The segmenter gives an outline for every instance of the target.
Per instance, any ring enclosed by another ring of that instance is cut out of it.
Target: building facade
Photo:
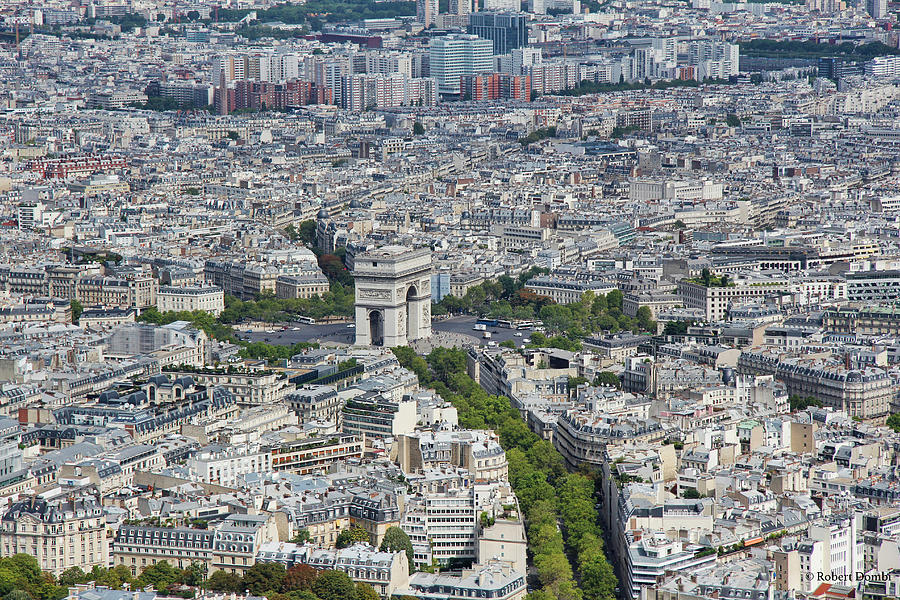
[[[461,87],[461,76],[489,72],[493,70],[492,58],[493,50],[493,41],[473,35],[454,34],[433,39],[429,47],[430,69],[431,76],[437,81],[439,94],[459,94]]]
[[[197,286],[181,287],[163,286],[158,289],[156,296],[156,307],[160,312],[205,311],[217,316],[224,310],[224,293],[222,289],[214,286]]]
[[[16,554],[27,554],[36,558],[42,570],[58,575],[73,566],[89,572],[94,566],[106,567],[109,562],[109,548],[105,515],[98,496],[83,494],[74,497],[52,500],[47,500],[34,496],[12,504],[0,520],[0,550],[3,556],[12,556]]]

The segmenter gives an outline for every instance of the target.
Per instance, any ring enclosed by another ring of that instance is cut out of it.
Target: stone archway
[[[372,310],[369,314],[368,322],[369,330],[369,339],[372,346],[384,346],[384,316],[380,310]]]
[[[353,274],[355,285],[356,344],[392,347],[406,345],[411,341],[431,335],[430,304],[431,252],[427,249],[413,249],[397,246],[388,246],[355,255],[353,262]],[[378,316],[372,315],[377,310]]]
[[[419,323],[420,320],[418,299],[418,292],[416,286],[413,285],[408,288],[405,299],[406,305],[406,334],[409,339],[418,339]]]

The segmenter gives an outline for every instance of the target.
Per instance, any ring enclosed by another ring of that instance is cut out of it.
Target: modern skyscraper
[[[467,32],[493,42],[493,54],[498,55],[508,54],[512,49],[526,46],[528,41],[528,32],[526,15],[520,14],[489,12],[479,12],[471,14]]]
[[[516,12],[522,9],[520,0],[482,0],[481,5],[481,10],[486,11],[501,11]],[[478,9],[477,2],[476,4],[476,13]]]
[[[436,19],[439,12],[439,7],[438,0],[416,0],[416,13],[417,21],[426,27],[430,27],[436,23]]]
[[[436,38],[431,41],[430,48],[430,64],[431,76],[437,80],[439,93],[446,94],[460,94],[461,76],[494,71],[492,56],[493,45],[491,41],[474,35],[457,34]]]
[[[886,18],[887,10],[887,0],[866,0],[866,10],[873,18],[878,19]]]
[[[472,0],[449,0],[449,13],[456,15],[469,15],[472,11]]]
[[[697,79],[723,79],[739,74],[739,48],[736,44],[732,44],[718,40],[707,39],[691,41],[688,47],[689,64],[697,68]]]

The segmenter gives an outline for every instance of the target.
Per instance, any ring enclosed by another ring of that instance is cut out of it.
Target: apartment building
[[[238,405],[242,408],[275,404],[282,401],[286,396],[290,388],[290,384],[285,374],[269,370],[261,370],[255,371],[232,369],[198,368],[184,371],[176,370],[166,372],[177,378],[188,376],[198,385],[217,388],[227,391],[233,395]]]
[[[382,74],[381,73],[347,75],[341,78],[341,106],[353,110],[365,110],[374,107],[415,106],[434,106],[438,99],[436,80],[429,78],[412,78],[399,73]]]
[[[112,559],[115,566],[123,565],[130,569],[133,575],[137,575],[148,566],[164,561],[175,567],[185,568],[195,563],[209,566],[212,559],[213,545],[215,531],[211,529],[176,527],[167,528],[142,525],[132,525],[124,524],[120,526],[112,545]]]
[[[900,335],[900,313],[895,306],[863,306],[861,307],[845,307],[827,310],[823,316],[823,324],[827,332],[850,335],[867,336],[889,335],[894,336]]]
[[[47,296],[47,279],[46,272],[42,269],[18,267],[10,269],[5,273],[5,289],[10,292],[23,294],[43,296]]]
[[[900,295],[900,270],[873,270],[861,272],[848,273],[846,277],[847,283],[847,296],[850,302],[886,302],[895,301]]]
[[[342,409],[344,405],[344,401],[338,394],[334,387],[321,385],[307,385],[297,389],[286,396],[286,400],[292,411],[298,415],[301,423],[319,421],[335,423],[339,428],[341,425]]]
[[[411,578],[408,590],[399,590],[398,595],[415,597],[424,600],[466,600],[472,598],[488,598],[492,600],[521,600],[525,598],[527,591],[525,574],[512,568],[510,562],[499,560],[492,560],[484,564],[479,564],[467,569],[463,569],[458,576],[422,572],[414,574]]]
[[[768,296],[789,290],[786,282],[737,282],[722,286],[707,286],[698,281],[685,279],[678,282],[677,292],[685,307],[689,309],[699,309],[703,311],[707,320],[716,321],[724,319],[730,305],[757,300],[763,300]]]
[[[546,228],[515,225],[508,225],[499,229],[500,238],[501,244],[504,249],[513,249],[541,247],[546,241],[550,239],[550,230]]]
[[[329,283],[327,278],[320,272],[297,275],[280,275],[276,280],[275,294],[279,298],[295,299],[300,298],[308,299],[317,296],[321,296],[329,291]]]
[[[475,35],[453,34],[434,38],[429,45],[430,69],[431,75],[437,82],[439,94],[460,94],[461,76],[492,71],[492,64],[493,44],[490,40],[481,38]]]
[[[461,78],[461,94],[463,98],[467,98],[476,101],[504,99],[529,100],[531,95],[531,82],[529,76],[514,75],[507,73],[491,73],[487,74],[466,75]]]
[[[855,517],[849,517],[840,515],[810,525],[807,534],[809,539],[815,542],[821,542],[823,547],[823,563],[819,569],[814,568],[819,565],[813,565],[813,572],[817,570],[839,576],[850,577],[855,573],[859,572],[863,564],[863,546],[857,534],[857,521]]]
[[[700,546],[693,548],[679,540],[669,540],[663,531],[642,533],[641,537],[630,544],[628,561],[630,568],[632,597],[641,597],[642,588],[652,586],[668,572],[679,571],[690,573],[698,568],[716,565],[716,554],[707,554],[699,555]]]
[[[141,388],[129,390],[108,390],[87,401],[65,406],[54,411],[54,418],[59,425],[81,425],[88,424],[123,428],[129,432],[136,442],[149,443],[168,433],[177,432],[182,425],[206,418],[230,418],[236,416],[239,410],[233,395],[221,389],[196,385],[188,376],[170,382],[165,375],[156,375]]]
[[[474,561],[477,556],[477,530],[479,514],[474,486],[447,489],[442,492],[430,492],[424,495],[418,494],[408,499],[401,527],[408,534],[413,545],[415,565],[419,568],[429,566],[435,561],[444,565],[455,559]]]
[[[156,294],[156,308],[161,312],[173,311],[177,312],[186,311],[205,311],[217,316],[224,310],[224,293],[222,289],[214,286],[192,286],[184,287],[160,286]]]
[[[639,179],[631,181],[629,185],[629,198],[634,201],[644,202],[666,200],[717,200],[722,198],[724,187],[723,183],[716,183],[709,181],[661,180]]]
[[[288,568],[300,564],[304,564],[319,570],[336,570],[346,573],[354,582],[370,584],[383,598],[391,598],[396,590],[405,588],[409,581],[409,564],[405,552],[383,552],[366,543],[358,543],[344,549],[324,549],[309,545],[271,542],[261,546],[257,558],[257,562],[272,562],[281,564]]]
[[[475,480],[480,482],[505,481],[509,472],[505,453],[493,431],[464,431],[422,431],[398,435],[391,449],[392,459],[397,461],[404,473],[420,472],[426,469],[438,469],[448,467],[456,467],[467,470]]]
[[[398,401],[385,398],[382,394],[371,392],[347,401],[342,410],[342,429],[344,433],[357,435],[361,438],[384,438],[412,432],[416,424],[416,401],[406,397]]]
[[[240,575],[255,563],[257,552],[264,543],[278,540],[274,517],[267,515],[231,515],[223,521],[210,529],[124,524],[120,526],[112,545],[112,564],[125,565],[135,576],[148,566],[164,561],[177,568],[186,568],[193,564],[198,563],[206,567],[209,573],[220,570]]]
[[[306,529],[309,533],[312,541],[320,547],[334,547],[339,533],[352,525],[359,526],[369,533],[369,542],[376,546],[380,544],[388,528],[392,526],[399,526],[403,503],[402,498],[393,493],[373,490],[367,487],[359,486],[344,490],[326,489],[297,498],[285,501],[285,511],[289,514],[293,527]]]
[[[363,454],[363,439],[355,435],[350,435],[345,433],[329,437],[302,439],[273,446],[267,449],[271,456],[271,471],[287,471],[303,475],[313,473],[323,472],[333,463],[350,459],[361,459]]]
[[[584,294],[589,291],[595,294],[606,294],[617,288],[608,282],[596,280],[556,277],[550,275],[534,277],[526,283],[525,288],[541,296],[545,296],[560,304],[568,304],[580,301]]]
[[[557,420],[557,429],[552,441],[557,449],[573,468],[582,463],[599,465],[603,463],[607,445],[619,445],[629,442],[648,442],[661,441],[666,435],[660,424],[654,419],[643,420],[630,418],[622,418],[581,409],[571,409],[560,414]]]
[[[243,484],[243,476],[251,473],[266,472],[271,470],[271,454],[257,447],[211,445],[202,448],[188,459],[187,464],[188,468],[199,477],[201,481],[238,489]]]
[[[203,330],[194,328],[189,321],[177,321],[160,327],[141,323],[126,324],[111,331],[107,341],[106,356],[113,358],[126,359],[138,354],[152,354],[160,368],[172,365],[188,365],[201,367],[207,364],[207,335]],[[98,391],[106,388],[96,385],[91,388]]]
[[[774,375],[777,380],[783,382],[789,395],[812,396],[821,401],[823,406],[845,411],[852,417],[867,419],[887,414],[895,397],[891,376],[883,370],[871,367],[856,369],[846,369],[843,364],[823,358],[816,359],[770,353],[762,350],[743,351],[737,364],[739,373],[753,375]]]
[[[148,275],[128,279],[109,277],[89,277],[78,280],[75,287],[75,299],[87,306],[99,305],[126,308],[140,308],[155,307],[157,303],[158,282]]]
[[[85,493],[65,498],[48,499],[32,496],[11,504],[0,520],[0,550],[4,556],[27,554],[36,558],[42,570],[57,575],[70,568],[77,567],[89,572],[94,566],[107,567],[109,560],[109,550],[105,515],[99,497]]]

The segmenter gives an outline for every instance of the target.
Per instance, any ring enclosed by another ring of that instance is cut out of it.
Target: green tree
[[[418,121],[416,121],[413,126],[413,134],[417,136],[423,135],[425,133],[425,129],[422,123]]]
[[[72,321],[77,323],[84,309],[83,305],[76,299],[71,299],[70,304],[72,315]]]
[[[592,385],[601,386],[613,387],[617,389],[621,389],[622,385],[621,381],[615,373],[608,371],[604,371],[597,374]]]
[[[370,539],[368,532],[364,529],[358,526],[352,526],[340,532],[335,543],[337,548],[343,548],[348,547],[358,542],[368,542]]]
[[[526,595],[525,600],[557,600],[557,598],[551,591],[542,589],[536,589]]]
[[[303,544],[310,541],[311,537],[309,532],[306,528],[302,528],[297,530],[294,536],[291,540],[292,543],[299,544]]]
[[[371,585],[363,582],[357,582],[355,586],[356,600],[381,600],[381,597]]]
[[[164,591],[169,586],[178,582],[183,576],[182,571],[165,561],[160,561],[143,569],[136,582],[140,587],[152,586],[158,591]]]
[[[813,396],[802,397],[798,395],[791,395],[789,398],[790,411],[804,410],[811,406],[816,407],[822,407],[822,402]]]
[[[701,498],[700,493],[694,488],[686,488],[682,493],[682,497],[686,499],[697,499]]]
[[[671,335],[685,335],[690,326],[694,325],[694,321],[670,321],[666,323],[662,334],[667,336]]]
[[[213,591],[222,592],[230,592],[239,593],[244,591],[243,582],[241,576],[221,570],[217,570],[212,573],[205,582],[205,587]]]
[[[452,374],[465,372],[466,360],[465,354],[453,349],[441,347],[436,347],[428,356],[428,363],[434,373],[436,378],[443,380],[449,378]]]
[[[552,587],[561,580],[572,580],[573,577],[571,565],[563,552],[556,552],[552,553],[545,553],[539,554],[534,557],[534,564],[537,571],[539,580],[544,587]]]
[[[726,124],[730,127],[736,128],[741,126],[741,121],[739,117],[733,113],[728,113],[726,117]]]
[[[57,583],[62,587],[68,588],[81,583],[86,583],[88,580],[83,570],[79,567],[75,566],[76,567],[71,567],[59,575]]]
[[[655,334],[657,328],[657,324],[653,317],[651,309],[647,306],[641,306],[636,313],[636,318],[638,326],[644,331],[648,331]]]
[[[117,565],[109,569],[95,565],[86,577],[88,581],[93,581],[100,585],[108,587],[111,589],[120,589],[124,583],[132,583],[134,579],[129,568],[124,565]]]
[[[321,600],[355,600],[356,596],[356,588],[353,582],[346,573],[340,571],[330,570],[325,570],[320,573],[312,587],[313,593]]]
[[[380,546],[380,551],[391,552],[397,552],[402,551],[406,554],[408,561],[410,574],[414,571],[413,554],[413,547],[409,537],[400,527],[392,526],[386,530],[385,535]]]
[[[282,589],[286,571],[284,566],[279,563],[261,563],[257,562],[244,573],[243,582],[245,589],[249,590],[251,594],[259,596],[265,594],[268,590],[276,591]]]
[[[889,416],[886,421],[886,425],[896,432],[900,432],[900,413],[896,413]]]
[[[191,586],[202,586],[207,577],[208,569],[205,563],[197,562],[192,562],[190,566],[186,569],[183,572],[182,582],[186,585]]]
[[[576,389],[579,385],[583,384],[588,383],[588,380],[584,377],[579,376],[575,377],[569,376],[567,382],[567,391],[571,394],[572,391]]]
[[[316,235],[317,225],[315,221],[311,220],[307,220],[300,223],[299,232],[299,239],[302,243],[311,248],[316,245]]]
[[[551,442],[546,440],[539,440],[535,441],[531,441],[531,447],[527,450],[526,456],[531,467],[547,475],[549,479],[554,481],[566,472],[565,464],[565,460],[562,455],[558,452]]]
[[[48,599],[55,593],[52,578],[45,577],[41,570],[37,561],[34,557],[26,554],[16,554],[12,556],[0,559],[0,595],[5,596],[14,590],[21,590],[30,595],[33,600],[39,599],[44,600]]]
[[[622,310],[623,296],[622,292],[617,289],[613,290],[607,294],[606,298],[609,309],[616,309],[620,311]]]

